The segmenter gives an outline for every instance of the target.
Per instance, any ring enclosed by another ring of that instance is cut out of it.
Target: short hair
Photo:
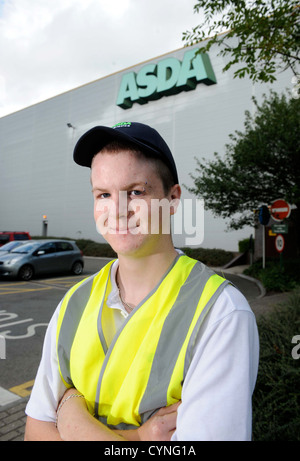
[[[165,195],[167,195],[172,187],[175,183],[171,172],[168,166],[159,158],[154,155],[153,156],[147,152],[147,153],[138,148],[137,146],[130,142],[115,140],[117,141],[112,141],[103,147],[98,153],[105,151],[109,153],[117,153],[125,149],[133,153],[139,157],[143,157],[153,165],[155,169],[157,174],[161,179]]]

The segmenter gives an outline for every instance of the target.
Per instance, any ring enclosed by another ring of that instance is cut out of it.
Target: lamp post
[[[48,222],[47,215],[43,215],[43,219],[42,232],[42,236],[45,237],[47,236],[48,224]]]

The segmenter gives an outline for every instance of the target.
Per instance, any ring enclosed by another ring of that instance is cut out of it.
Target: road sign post
[[[291,212],[291,206],[285,200],[281,199],[276,199],[272,204],[270,208],[270,212],[272,217],[274,221],[281,223],[285,219],[289,217]],[[282,251],[283,253],[285,243],[284,238],[281,233],[278,233],[275,239],[275,246],[276,250],[280,253],[280,267],[282,270]],[[283,232],[287,232],[286,228],[280,230]],[[281,228],[285,224],[280,224]],[[276,234],[276,228],[274,228]]]
[[[263,233],[262,231],[263,236],[262,241],[262,258],[263,262],[262,264],[263,270],[265,267],[265,226],[269,223],[270,217],[270,215],[269,210],[267,205],[262,205],[259,210],[259,220],[263,227]]]

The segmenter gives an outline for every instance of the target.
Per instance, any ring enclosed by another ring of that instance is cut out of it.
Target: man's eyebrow
[[[92,192],[99,191],[105,192],[106,190],[103,188],[96,186],[92,188]]]
[[[148,189],[152,189],[151,185],[149,185],[147,181],[144,182],[142,181],[138,182],[134,182],[124,186],[124,188],[119,190],[131,190],[138,186],[145,188],[145,185]],[[102,191],[100,192],[105,192],[109,189],[98,186],[94,186],[92,189],[92,193],[93,192],[100,190]]]
[[[148,188],[152,188],[150,187],[152,186],[148,185],[147,181],[144,182],[142,181],[138,182],[135,182],[128,185],[126,187],[127,190],[132,189],[137,186],[141,186],[141,187],[145,188],[146,185]]]

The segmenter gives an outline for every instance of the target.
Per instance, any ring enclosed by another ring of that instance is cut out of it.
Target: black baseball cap
[[[106,145],[114,140],[127,141],[140,148],[143,153],[159,158],[169,167],[174,179],[174,184],[178,184],[178,178],[176,166],[171,152],[167,144],[158,132],[150,126],[141,123],[133,122],[125,122],[117,124],[112,127],[100,126],[96,126],[85,133],[78,141],[74,149],[73,157],[75,162],[82,166],[91,167],[93,157]]]

